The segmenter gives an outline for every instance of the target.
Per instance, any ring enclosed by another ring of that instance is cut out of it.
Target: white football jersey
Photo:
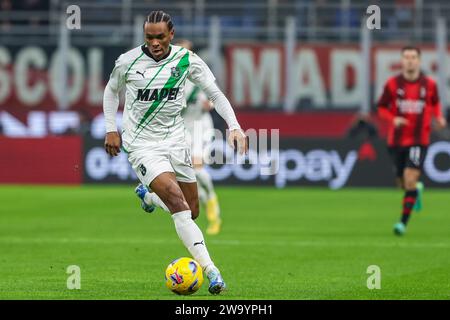
[[[113,90],[118,91],[125,86],[125,102],[122,123],[122,136],[123,148],[128,152],[147,146],[152,143],[156,144],[168,139],[180,141],[184,140],[184,122],[180,113],[186,105],[185,88],[186,79],[190,80],[202,90],[215,82],[215,78],[206,63],[194,53],[182,47],[171,45],[169,56],[159,61],[155,61],[150,55],[144,46],[137,47],[119,56],[110,77],[109,84]]]

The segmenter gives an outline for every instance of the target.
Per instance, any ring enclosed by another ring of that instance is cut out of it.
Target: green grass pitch
[[[425,190],[423,212],[413,215],[406,235],[400,238],[393,235],[392,226],[398,220],[402,193],[394,189],[347,189],[336,191],[317,188],[289,188],[281,190],[270,188],[221,187],[217,189],[222,209],[224,223],[222,234],[213,237],[205,235],[210,254],[226,280],[229,289],[223,296],[211,296],[207,290],[207,280],[197,293],[188,297],[176,296],[165,288],[163,271],[172,259],[189,255],[176,234],[171,217],[160,209],[150,215],[141,210],[133,186],[83,186],[79,187],[47,186],[0,186],[0,299],[450,299],[450,203],[448,190]],[[69,265],[78,265],[81,269],[81,290],[68,290],[66,269]],[[371,264],[381,267],[381,290],[369,290],[366,285],[368,276],[367,269]],[[203,211],[197,222],[205,231],[206,221]]]

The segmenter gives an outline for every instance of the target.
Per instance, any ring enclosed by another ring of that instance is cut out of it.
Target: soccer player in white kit
[[[143,193],[143,201],[150,207],[157,204],[171,213],[178,236],[196,261],[200,264],[210,282],[209,292],[216,295],[227,288],[220,272],[211,259],[205,244],[203,234],[194,221],[199,213],[197,184],[188,145],[185,140],[184,122],[180,114],[185,104],[184,87],[187,78],[200,87],[214,104],[217,112],[226,122],[230,131],[228,141],[233,148],[235,142],[240,153],[245,154],[248,149],[247,139],[240,127],[230,103],[215,83],[215,78],[206,64],[195,54],[184,48],[170,44],[174,36],[174,28],[170,16],[162,11],[153,11],[147,17],[144,23],[144,33],[145,43],[119,56],[105,89],[103,103],[106,130],[105,151],[112,156],[117,156],[121,148],[128,154],[128,159],[142,184],[151,189],[151,193]],[[125,102],[121,136],[118,132],[115,120],[119,104],[119,92],[125,86]]]

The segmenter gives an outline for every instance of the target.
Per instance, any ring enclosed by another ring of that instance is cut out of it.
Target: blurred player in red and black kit
[[[405,190],[401,220],[394,227],[395,234],[400,235],[404,234],[412,210],[420,211],[422,205],[421,200],[423,185],[419,180],[430,137],[432,116],[436,118],[437,127],[442,130],[446,125],[446,121],[442,114],[438,94],[437,86],[434,80],[422,73],[420,67],[420,48],[409,46],[401,49],[401,57],[402,73],[389,79],[385,84],[384,91],[378,103],[378,115],[389,122],[388,144],[389,152],[393,160],[397,176],[397,184]]]

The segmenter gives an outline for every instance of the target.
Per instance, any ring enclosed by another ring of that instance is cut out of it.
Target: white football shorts
[[[128,159],[139,180],[146,186],[150,186],[151,183],[156,177],[165,172],[171,172],[175,173],[177,181],[189,183],[193,183],[196,182],[195,172],[192,165],[190,150],[189,146],[185,141],[181,142],[175,142],[165,141],[150,146],[133,151],[128,154]]]

